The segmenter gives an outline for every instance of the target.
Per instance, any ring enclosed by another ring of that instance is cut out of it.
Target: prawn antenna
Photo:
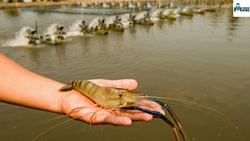
[[[222,118],[216,115],[209,112],[207,112],[203,110],[195,108],[191,108],[193,109],[209,114],[219,118],[232,124],[238,132],[242,140],[243,141],[245,141],[238,127],[226,116],[220,112],[208,106],[201,104],[197,103],[184,100],[177,99],[171,98],[162,97],[152,96],[146,95],[144,96],[138,96],[140,97],[147,98],[152,100],[152,98],[163,99],[168,100],[181,102],[193,104],[203,107],[204,107],[215,112],[225,118],[225,119]],[[190,108],[192,107],[188,107]]]
[[[69,121],[77,119],[83,116],[91,114],[97,112],[95,111],[91,111],[93,112],[89,112],[81,115],[77,117],[66,120],[57,124],[53,126],[41,133],[37,136],[30,141],[33,141],[47,132],[56,127],[60,125]],[[45,123],[49,123],[48,122],[58,118],[65,117],[67,117],[67,115],[63,115],[65,116],[60,116],[52,119],[48,121]]]

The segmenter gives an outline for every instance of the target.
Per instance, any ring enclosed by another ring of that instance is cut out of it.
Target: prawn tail
[[[73,89],[72,85],[67,85],[69,84],[66,85],[59,89],[61,91],[65,91],[72,90]]]

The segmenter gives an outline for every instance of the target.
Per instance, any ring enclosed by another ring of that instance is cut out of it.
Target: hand
[[[101,110],[97,110],[101,108],[98,106],[90,106],[96,104],[82,94],[75,90],[70,90],[72,91],[65,92],[67,93],[64,97],[61,102],[62,112],[66,114],[70,114],[71,118],[76,118],[92,124],[104,124],[123,125],[127,126],[131,125],[132,121],[150,121],[153,117],[152,115],[136,110],[117,110],[114,112],[103,109]],[[138,84],[135,80],[128,79],[120,80],[110,80],[97,79],[93,80],[88,80],[95,83],[101,86],[107,86],[127,89],[131,90],[135,90],[136,89]],[[154,102],[146,100],[143,100],[144,103],[146,103],[152,107],[156,109],[162,113],[164,113],[164,111],[162,110],[160,105]],[[154,110],[153,109],[146,105],[138,102],[138,106],[152,110]],[[76,110],[72,111],[72,109],[79,107],[83,107],[84,106],[85,107],[78,110]],[[97,111],[93,117],[91,122],[91,120],[90,120],[95,111]]]

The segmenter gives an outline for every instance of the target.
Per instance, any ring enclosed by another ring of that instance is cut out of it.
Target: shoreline
[[[0,3],[0,9],[16,8],[25,7],[35,7],[50,6],[56,6],[58,5],[75,4],[71,2],[67,2],[63,1],[65,2],[27,2],[11,3]]]
[[[35,7],[50,6],[65,5],[69,5],[76,4],[76,1],[72,2],[74,1],[62,1],[60,2],[25,2],[9,3],[0,3],[0,9],[14,8],[27,7]],[[95,0],[79,0],[79,2],[95,2]],[[118,0],[115,2],[125,2],[130,0]],[[226,2],[226,1],[230,3],[231,0],[219,0],[222,2]],[[191,2],[191,0],[175,0],[178,1],[182,1]],[[104,0],[104,2],[111,2],[114,0]],[[207,2],[216,1],[218,0],[207,0]],[[162,0],[163,2],[168,1],[173,1],[171,0]],[[157,0],[146,0],[149,1],[156,1],[157,3]],[[200,0],[196,0],[194,1],[198,1]]]

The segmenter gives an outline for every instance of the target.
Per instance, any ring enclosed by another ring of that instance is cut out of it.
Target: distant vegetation
[[[25,2],[22,0],[8,0],[8,3],[19,2]]]

